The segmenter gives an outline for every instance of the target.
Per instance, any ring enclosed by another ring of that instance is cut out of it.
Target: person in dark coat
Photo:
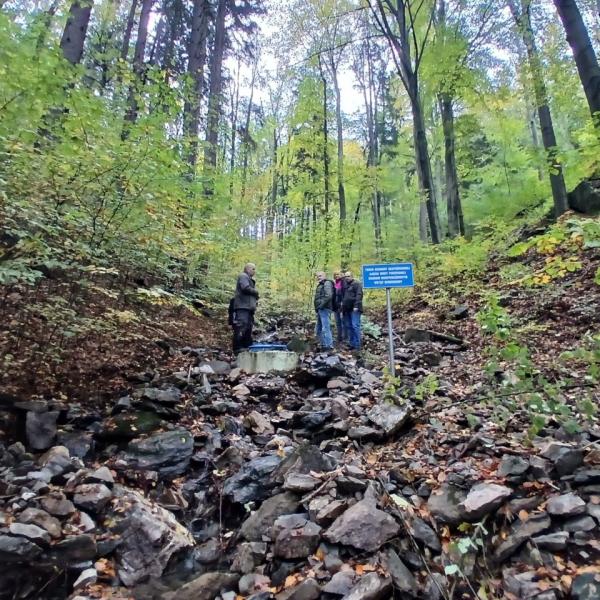
[[[259,297],[254,278],[256,268],[253,263],[247,263],[244,268],[243,272],[238,276],[235,293],[233,300],[233,350],[236,354],[252,345],[252,332],[254,321],[254,317]]]
[[[335,290],[333,282],[327,279],[325,272],[318,272],[316,276],[318,283],[315,291],[314,304],[316,315],[316,324],[315,333],[322,349],[329,350],[333,348],[333,342],[330,322],[330,318],[333,307]]]
[[[354,350],[360,350],[361,344],[361,317],[363,310],[363,291],[361,282],[355,279],[349,270],[344,276],[346,286],[342,302],[342,311],[345,327],[348,333],[348,342],[350,347]]]
[[[337,343],[340,345],[347,341],[347,333],[344,326],[344,322],[342,312],[342,302],[345,290],[345,280],[342,272],[335,272],[334,275],[335,299],[335,310],[334,308],[335,315],[337,338]]]

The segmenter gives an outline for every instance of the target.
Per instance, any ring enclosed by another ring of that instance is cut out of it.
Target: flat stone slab
[[[284,351],[269,351],[251,351],[241,352],[237,357],[237,367],[248,373],[267,373],[275,371],[282,372],[292,371],[298,366],[299,356],[296,352]]]

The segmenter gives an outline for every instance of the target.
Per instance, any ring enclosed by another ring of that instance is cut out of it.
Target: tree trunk
[[[251,79],[250,95],[249,96],[243,133],[242,148],[242,173],[240,195],[242,201],[244,200],[246,191],[247,176],[249,153],[250,134],[249,130],[253,105],[254,91],[258,66],[258,54],[255,58]],[[277,145],[277,124],[274,125],[274,144]],[[273,158],[277,158],[275,154]]]
[[[120,55],[121,59],[125,62],[127,62],[128,57],[132,31],[135,21],[135,16],[138,4],[138,0],[132,0],[130,9],[126,23]]]
[[[133,71],[134,77],[129,89],[128,100],[128,107],[125,116],[125,125],[122,132],[122,140],[128,136],[130,125],[134,123],[137,119],[139,109],[139,105],[137,97],[140,87],[144,70],[144,62],[148,33],[148,28],[151,9],[154,0],[142,0],[142,4],[133,59]]]
[[[547,90],[542,73],[542,66],[531,25],[530,8],[530,0],[521,0],[521,8],[520,13],[514,0],[509,0],[509,6],[523,39],[527,52],[529,66],[532,77],[539,121],[542,134],[542,140],[545,149],[554,204],[555,217],[558,217],[568,210],[568,203],[566,187],[562,171],[562,166],[557,157],[557,144],[551,115],[549,107]]]
[[[203,173],[205,177],[204,192],[206,196],[212,196],[214,189],[214,181],[217,159],[218,128],[221,114],[222,68],[225,44],[225,22],[227,11],[227,0],[219,0],[216,15],[214,41],[210,64],[210,82],[208,106],[206,142],[204,157]]]
[[[274,127],[273,134],[272,178],[271,190],[267,215],[267,234],[273,235],[273,228],[276,211],[278,192],[278,181],[279,177],[278,170],[278,144],[277,129]]]
[[[85,40],[89,23],[93,0],[83,0],[80,2],[77,0],[71,4],[67,21],[61,40],[60,45],[64,56],[73,66],[79,63],[83,54]]]
[[[420,190],[428,219],[431,238],[432,243],[437,244],[441,241],[438,225],[438,220],[435,203],[433,195],[433,189],[431,169],[425,125],[421,102],[418,93],[418,87],[416,81],[416,76],[414,76],[414,83],[412,87],[412,93],[409,91],[413,120],[413,133],[416,163]]]
[[[241,61],[238,56],[237,74],[236,76],[235,89],[232,93],[231,104],[231,129],[230,152],[229,171],[230,179],[229,190],[231,199],[233,198],[234,188],[234,176],[235,160],[237,123],[238,119],[239,105],[240,77]]]
[[[564,27],[567,40],[572,49],[580,79],[582,83],[589,107],[596,126],[600,128],[600,78],[600,67],[583,20],[575,0],[553,0]]]
[[[42,18],[43,27],[41,30],[36,43],[36,50],[38,51],[42,48],[45,43],[47,35],[51,27],[53,17],[56,13],[59,6],[59,0],[54,0],[50,6],[44,14]]]
[[[336,106],[337,149],[337,175],[339,202],[340,232],[344,232],[346,221],[346,203],[344,179],[343,127],[342,123],[341,102],[341,93],[338,81],[337,72],[337,68],[331,60],[331,71],[334,87]]]
[[[328,134],[328,111],[327,106],[328,102],[327,91],[327,82],[320,55],[319,56],[319,67],[323,90],[322,102],[323,144],[322,156],[323,164],[324,192],[325,239],[325,254],[328,258],[329,250],[329,228],[330,206],[330,162],[328,148],[329,141]],[[344,264],[344,245],[342,236],[341,248],[342,262]],[[341,217],[342,204],[340,198],[340,228],[342,224]]]
[[[186,97],[184,105],[183,130],[185,142],[188,146],[187,159],[190,175],[195,172],[198,156],[198,139],[200,119],[201,101],[204,88],[204,69],[207,51],[206,47],[209,19],[207,0],[194,0],[190,40],[188,51],[189,57],[187,71],[190,81],[190,89]]]
[[[447,207],[448,223],[448,233],[449,237],[454,237],[465,234],[464,222],[458,182],[455,153],[455,141],[454,124],[453,105],[452,100],[448,94],[441,94],[439,100],[442,122],[444,138],[444,163]]]

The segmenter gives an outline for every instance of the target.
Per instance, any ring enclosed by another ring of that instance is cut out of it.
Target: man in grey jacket
[[[333,342],[330,324],[330,316],[332,312],[335,290],[333,282],[327,279],[325,273],[321,271],[316,274],[317,282],[317,286],[315,291],[314,304],[317,321],[315,331],[318,340],[322,349],[327,350],[332,349]]]
[[[233,328],[234,332],[233,337],[233,349],[236,354],[246,348],[252,345],[252,331],[257,303],[259,297],[254,278],[256,268],[253,263],[247,263],[244,268],[243,272],[238,276],[233,305]]]

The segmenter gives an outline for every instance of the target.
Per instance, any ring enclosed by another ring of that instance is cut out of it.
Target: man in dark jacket
[[[352,273],[348,271],[344,275],[346,286],[342,302],[342,310],[345,326],[348,333],[348,340],[350,347],[354,350],[359,350],[361,345],[361,315],[363,311],[363,306],[362,302],[363,296],[363,292],[362,285],[359,281],[354,279]]]
[[[333,282],[327,279],[325,272],[318,272],[316,275],[318,283],[315,291],[314,304],[317,319],[315,331],[322,349],[328,350],[332,348],[333,342],[330,322],[330,318],[333,307],[333,299],[335,291]]]
[[[243,272],[238,276],[233,304],[233,349],[235,354],[252,345],[252,331],[254,320],[254,315],[259,297],[253,277],[256,271],[255,265],[251,263],[247,263],[244,268]]]

